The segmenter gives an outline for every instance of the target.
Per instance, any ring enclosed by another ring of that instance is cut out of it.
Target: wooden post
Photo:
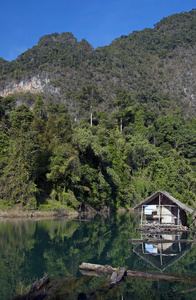
[[[160,206],[161,202],[161,195],[159,193],[159,225],[161,222],[161,204]]]
[[[160,254],[160,258],[161,266],[163,265],[162,253],[163,249],[163,244],[161,244]]]
[[[141,215],[141,225],[142,227],[143,219],[143,206],[142,204]]]

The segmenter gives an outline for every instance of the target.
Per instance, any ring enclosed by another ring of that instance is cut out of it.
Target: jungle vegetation
[[[154,112],[148,110],[145,104],[136,104],[129,106],[121,105],[113,115],[109,115],[105,112],[100,112],[93,116],[92,127],[88,118],[79,123],[71,121],[70,115],[64,106],[55,103],[46,109],[41,95],[37,97],[32,109],[25,104],[17,105],[13,95],[1,98],[0,157],[0,180],[1,188],[0,195],[1,207],[12,206],[18,203],[27,208],[61,209],[62,207],[77,209],[83,205],[89,205],[97,210],[107,206],[114,210],[120,207],[130,207],[157,190],[165,190],[184,203],[194,207],[196,202],[196,178],[195,174],[196,140],[196,118],[184,119],[180,111],[176,111],[172,116],[168,115],[156,116]],[[125,97],[125,93],[119,93],[118,104]]]
[[[9,95],[0,99],[0,207],[11,207],[18,203],[25,208],[46,209],[59,209],[64,208],[77,209],[83,205],[88,205],[98,210],[106,206],[114,210],[120,207],[130,207],[157,190],[166,190],[179,200],[192,207],[196,207],[196,171],[195,167],[196,145],[195,75],[196,10],[184,12],[163,19],[155,25],[153,29],[148,28],[116,39],[108,46],[95,49],[85,40],[78,42],[71,33],[53,34],[42,37],[36,46],[22,54],[14,61],[10,62],[0,59],[0,82],[1,90],[12,81],[16,82],[24,81],[36,74],[41,78],[47,74],[52,86],[58,88],[58,93],[53,93],[50,86],[41,94],[23,93]],[[90,112],[93,116],[91,127],[90,123]]]

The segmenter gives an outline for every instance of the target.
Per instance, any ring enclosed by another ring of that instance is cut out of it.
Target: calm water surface
[[[30,220],[0,220],[0,300],[11,299],[25,287],[47,274],[57,278],[80,278],[82,276],[77,267],[83,262],[106,264],[115,267],[125,267],[132,270],[153,271],[168,273],[191,274],[196,275],[196,266],[195,262],[196,248],[195,244],[188,243],[148,244],[136,244],[128,243],[128,239],[135,238],[141,238],[140,234],[136,229],[139,224],[139,219],[136,215],[124,214],[114,214],[107,218],[97,217],[91,220],[68,220],[64,219],[56,220],[44,220],[40,221]],[[86,293],[92,299],[196,299],[196,292],[192,292],[181,295],[176,298],[173,296],[173,292],[187,291],[195,286],[157,281],[150,281],[126,277],[119,286],[106,292],[101,287],[105,279],[92,277],[86,281],[81,285],[71,294],[69,299],[77,299],[78,293]],[[193,235],[191,232],[188,237],[182,236],[175,237],[176,239],[183,238],[193,239]],[[88,291],[96,291],[100,293],[100,297],[96,295]],[[172,237],[165,236],[167,239]]]

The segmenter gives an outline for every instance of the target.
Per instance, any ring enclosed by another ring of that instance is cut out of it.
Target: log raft
[[[129,239],[128,242],[133,243],[153,243],[151,244],[160,243],[192,243],[196,242],[196,240],[192,240],[182,239],[177,240],[163,239],[153,239],[147,238],[145,239]]]
[[[136,231],[143,232],[145,232],[155,234],[171,234],[187,232],[188,233],[196,233],[196,230],[191,230],[187,228],[187,229],[178,228],[174,228],[166,226],[148,226],[142,227],[136,228]]]
[[[124,267],[118,268],[120,269],[114,268],[110,267],[112,266],[104,265],[106,266],[96,264],[84,263],[78,267],[83,275],[93,276],[100,277],[109,277],[109,282],[111,287],[119,283],[122,279],[125,274],[126,276],[126,270]]]

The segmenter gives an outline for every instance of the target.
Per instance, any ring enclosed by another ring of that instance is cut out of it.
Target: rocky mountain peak
[[[68,32],[65,32],[60,34],[56,33],[53,33],[49,35],[45,35],[40,38],[38,44],[38,45],[47,47],[48,46],[55,43],[67,43],[65,42],[76,43],[77,41],[77,40],[72,33]]]

